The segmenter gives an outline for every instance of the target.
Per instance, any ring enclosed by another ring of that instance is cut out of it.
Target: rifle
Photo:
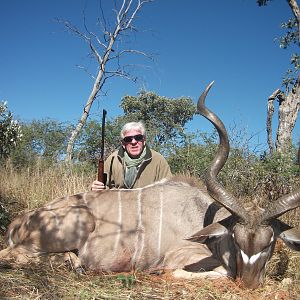
[[[104,158],[103,160],[104,154],[104,149],[105,131],[105,119],[107,112],[104,108],[103,110],[102,121],[102,133],[101,148],[101,152],[98,164],[98,181],[102,182],[102,183],[106,184],[107,175],[108,174],[104,173]]]

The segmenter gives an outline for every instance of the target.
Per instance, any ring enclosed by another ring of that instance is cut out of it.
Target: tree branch
[[[270,95],[268,99],[267,114],[266,128],[267,130],[267,140],[269,148],[271,154],[273,154],[274,150],[274,145],[272,135],[272,119],[274,112],[274,101],[278,96],[278,95],[282,93],[280,89],[277,89]]]
[[[120,58],[128,53],[142,55],[146,57],[151,57],[141,51],[131,49],[118,51],[116,55],[111,57],[111,53],[114,52],[113,45],[119,41],[118,37],[123,32],[129,29],[133,29],[133,22],[139,12],[144,4],[153,1],[151,0],[123,0],[121,7],[118,11],[116,8],[116,22],[115,27],[111,31],[106,28],[106,23],[101,5],[100,6],[103,19],[105,24],[99,23],[104,26],[102,31],[103,37],[102,41],[99,36],[89,30],[86,24],[84,15],[84,26],[86,33],[83,33],[69,22],[59,20],[67,29],[87,42],[92,54],[96,59],[98,66],[96,76],[92,76],[94,79],[94,84],[83,110],[82,115],[76,127],[72,133],[67,146],[67,152],[66,161],[71,163],[75,141],[79,133],[86,122],[93,103],[106,81],[110,78],[117,76],[136,81],[137,77],[129,75],[131,74],[125,70],[126,66],[120,64]],[[115,67],[115,70],[106,70],[108,62],[113,59],[117,60]]]
[[[298,4],[296,0],[287,0],[288,3],[296,19],[298,27],[298,44],[300,44],[300,10]]]

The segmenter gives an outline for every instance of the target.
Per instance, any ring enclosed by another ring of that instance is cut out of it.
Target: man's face
[[[127,152],[130,157],[133,158],[137,158],[141,153],[142,152],[146,142],[145,141],[145,136],[141,137],[141,132],[136,130],[132,130],[125,132],[124,137],[124,139],[122,140],[122,144],[124,148]],[[124,140],[125,138],[125,142]]]

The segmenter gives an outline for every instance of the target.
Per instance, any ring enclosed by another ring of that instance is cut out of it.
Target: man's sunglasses
[[[132,136],[127,136],[123,138],[123,142],[128,143],[132,142],[133,139],[138,142],[143,141],[144,139],[144,135],[140,134]]]

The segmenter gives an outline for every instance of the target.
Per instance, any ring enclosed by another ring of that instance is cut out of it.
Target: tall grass
[[[226,299],[298,299],[300,292],[300,255],[288,249],[280,242],[276,247],[275,253],[268,267],[267,279],[264,287],[254,291],[244,290],[230,280],[214,281],[209,280],[181,281],[166,277],[149,276],[142,273],[132,274],[137,277],[133,286],[125,286],[119,279],[118,275],[101,275],[88,272],[81,277],[71,272],[64,266],[54,267],[48,264],[44,266],[30,266],[26,269],[16,270],[0,270],[0,279],[2,283],[0,290],[0,298],[11,299]],[[0,167],[0,223],[5,225],[15,216],[23,211],[35,208],[55,198],[86,191],[95,177],[95,170],[86,166],[51,165],[46,166],[39,162],[27,168],[17,168],[8,162]],[[246,196],[251,200],[258,196],[267,198],[270,193],[280,194],[285,191],[282,186],[288,186],[288,192],[299,184],[299,177],[293,172],[286,172],[284,178],[280,172],[280,164],[267,174],[265,181],[261,179],[265,172],[260,165],[246,164],[236,156],[228,163],[233,167],[226,178],[226,173],[222,174],[224,184],[240,197]],[[300,224],[299,208],[285,215],[285,220],[295,225]],[[256,189],[250,188],[248,180],[250,179],[257,185]],[[0,239],[1,248],[5,245]],[[7,214],[1,214],[1,209]],[[243,183],[247,184],[243,190]],[[271,167],[274,162],[270,161]],[[131,274],[122,276],[133,276]]]
[[[89,168],[61,164],[50,166],[44,166],[43,163],[39,162],[27,168],[15,168],[9,161],[0,167],[0,204],[2,204],[10,214],[14,215],[19,212],[25,210],[29,210],[40,206],[46,202],[59,197],[87,191],[91,183],[95,177],[95,171]]]

